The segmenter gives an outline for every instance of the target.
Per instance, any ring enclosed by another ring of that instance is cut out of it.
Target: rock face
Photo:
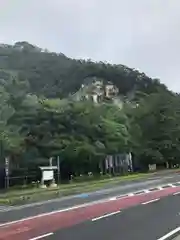
[[[73,99],[77,101],[86,100],[91,100],[96,104],[100,103],[104,101],[110,101],[119,106],[122,106],[123,101],[121,99],[119,95],[119,91],[117,87],[111,82],[105,82],[101,79],[94,78],[86,80],[84,85],[83,83],[81,87],[73,96]]]

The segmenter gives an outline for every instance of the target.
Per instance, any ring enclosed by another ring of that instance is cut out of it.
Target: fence
[[[15,186],[24,186],[31,185],[35,184],[38,180],[37,175],[24,175],[26,176],[21,176],[9,177],[9,184],[10,187]],[[6,178],[5,178],[6,182],[8,179]]]

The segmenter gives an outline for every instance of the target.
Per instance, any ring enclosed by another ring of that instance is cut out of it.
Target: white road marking
[[[5,208],[0,209],[0,212],[4,212],[13,211],[20,210],[26,208],[28,208],[41,205],[43,204],[47,204],[57,202],[61,202],[60,199],[52,199],[44,201],[34,203],[26,204],[19,206],[12,206]],[[180,180],[179,182],[175,182],[178,184],[180,184]],[[78,196],[74,196],[75,199]],[[161,177],[156,177],[159,178],[161,179]],[[69,199],[69,198],[70,197],[66,198]],[[170,178],[169,176],[168,178]],[[171,178],[173,178],[172,176]],[[161,188],[160,190],[162,190]]]
[[[13,221],[4,223],[2,224],[0,224],[0,228],[6,226],[12,225],[17,223],[24,222],[29,220],[33,220],[34,219],[43,217],[48,216],[59,213],[64,212],[65,212],[81,208],[95,205],[99,203],[104,203],[109,201],[109,199],[105,199],[97,201],[96,201],[80,205],[78,205],[71,207],[63,209],[58,210],[45,213],[36,215],[34,216],[29,217],[20,219],[18,220]]]
[[[116,200],[116,197],[113,197],[108,200],[112,201]]]
[[[33,216],[28,217],[13,221],[0,224],[0,228],[1,227],[12,225],[17,223],[22,222],[29,220],[31,220],[42,217],[52,215],[58,213],[69,211],[81,208],[90,206],[95,205],[99,203],[102,203],[114,200],[118,200],[116,195],[116,197],[108,198],[110,199],[106,198],[99,200],[87,203],[79,205],[77,205],[67,208],[53,211],[40,214]],[[57,202],[60,200],[49,200],[47,201],[37,203],[29,204],[21,206],[16,207],[10,206],[11,209],[10,210],[8,206],[8,208],[3,210],[0,209],[0,212],[2,212],[18,210],[28,207],[32,207],[38,205],[44,204],[52,202]],[[125,197],[129,196],[133,196],[136,194],[132,193],[128,193],[124,195],[126,196]],[[155,191],[161,190],[165,190],[160,186],[155,187],[153,187],[158,189]],[[146,193],[150,192],[147,188],[144,193]],[[178,183],[180,184],[180,182],[175,182]]]
[[[36,240],[44,238],[50,236],[54,234],[52,231],[51,233],[49,233],[42,235],[38,236],[34,238],[28,239],[31,240]]]
[[[114,212],[104,215],[101,216],[96,218],[93,218],[92,221],[96,221],[107,217],[115,215],[121,212],[122,211],[118,211]]]
[[[129,193],[128,196],[134,196],[134,193]]]
[[[166,184],[171,187],[177,187],[172,184]]]
[[[177,192],[172,194],[175,195],[173,196],[178,195],[180,194],[180,192]]]
[[[150,191],[148,189],[143,191],[146,193],[149,193]]]
[[[172,236],[180,231],[180,227],[179,227],[175,229],[165,235],[158,239],[156,240],[164,240],[168,239],[170,239],[168,238]]]
[[[155,202],[159,200],[160,200],[160,198],[156,198],[158,199],[154,199],[146,202],[141,203],[144,205]]]

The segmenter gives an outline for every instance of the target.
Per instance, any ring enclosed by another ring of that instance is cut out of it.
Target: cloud
[[[26,40],[41,47],[60,52],[72,57],[81,58],[90,58],[96,60],[108,61],[114,63],[126,64],[130,67],[137,68],[153,77],[158,77],[172,89],[176,91],[180,91],[179,72],[180,62],[179,58],[180,46],[180,14],[180,0],[171,0],[138,0],[134,1],[130,0],[60,0],[37,0],[26,1],[22,0],[0,0],[0,42],[10,43],[15,41]]]

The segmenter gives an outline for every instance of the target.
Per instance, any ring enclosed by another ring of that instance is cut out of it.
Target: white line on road
[[[116,197],[113,197],[108,200],[113,201],[117,199]]]
[[[98,200],[93,202],[87,203],[80,205],[76,205],[72,207],[67,208],[53,211],[33,216],[24,218],[17,220],[13,221],[0,224],[0,228],[3,227],[15,224],[22,222],[25,222],[26,221],[35,219],[43,217],[48,216],[59,213],[66,212],[82,208],[84,208],[95,205],[102,203],[108,202],[110,200],[108,199],[101,199],[103,200]]]
[[[172,194],[175,195],[173,196],[178,195],[180,194],[180,192],[177,192]]]
[[[146,193],[149,193],[150,191],[148,189],[143,191]]]
[[[122,211],[118,211],[114,212],[104,215],[101,216],[96,218],[93,218],[92,221],[96,221],[107,217],[112,216],[121,212]]]
[[[134,193],[129,193],[128,196],[134,196]]]
[[[44,238],[50,236],[54,234],[52,231],[51,233],[49,233],[42,235],[38,236],[34,238],[28,239],[31,240],[36,240]]]
[[[154,199],[146,202],[141,203],[144,205],[155,202],[159,200],[160,200],[160,198],[156,198],[158,199]]]
[[[171,184],[166,184],[171,187],[177,187],[175,185]]]
[[[180,231],[180,227],[179,227],[175,229],[165,235],[158,239],[156,240],[165,240],[170,238],[168,237],[172,237],[172,236]]]
[[[35,219],[51,215],[59,213],[73,210],[77,209],[94,205],[101,203],[104,203],[113,200],[115,200],[113,196],[112,198],[106,198],[99,200],[91,202],[78,205],[73,206],[68,208],[55,210],[56,211],[47,212],[33,216],[27,217],[13,221],[8,222],[0,224],[0,228],[6,226],[12,225],[20,222],[24,222],[26,221]],[[34,204],[32,204],[16,207],[12,207],[11,211],[12,210],[18,210],[27,207],[43,204],[44,203],[42,202],[38,203],[33,205]],[[127,193],[129,194],[125,194],[126,196],[124,197],[130,196],[134,196],[134,193]],[[163,190],[163,188],[159,186],[154,188],[158,188],[159,190]],[[0,210],[0,212],[4,212],[8,210]],[[147,189],[143,191],[148,192],[148,189]],[[51,200],[49,202],[56,202]],[[48,202],[48,201],[47,202],[43,202],[46,203]],[[180,183],[180,182],[176,182],[179,183]],[[116,200],[118,200],[117,198]]]

